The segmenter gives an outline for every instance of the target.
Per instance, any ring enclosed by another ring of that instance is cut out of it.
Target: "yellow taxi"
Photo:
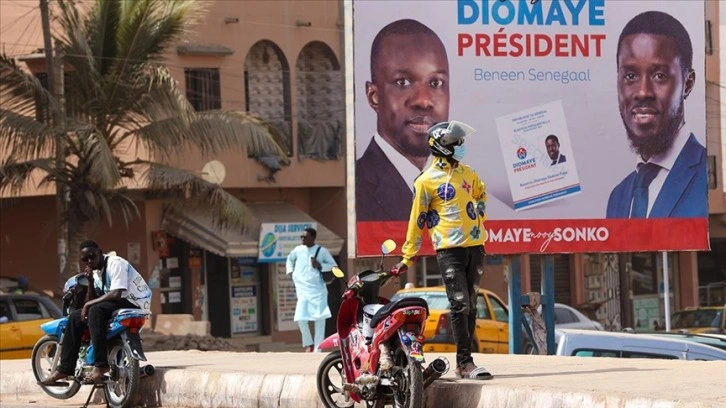
[[[671,330],[676,331],[686,331],[690,333],[726,334],[726,305],[722,306],[690,307],[671,315]]]
[[[483,353],[498,353],[505,354],[509,352],[508,343],[509,339],[508,310],[507,306],[497,295],[485,289],[480,289],[477,298],[477,316],[473,351]],[[449,303],[444,286],[432,287],[410,288],[399,290],[391,299],[392,301],[405,297],[420,297],[428,302],[430,315],[426,321],[424,351],[435,352],[457,352],[451,328]]]
[[[0,292],[0,359],[21,359],[30,358],[35,344],[44,334],[39,325],[52,320],[61,317],[61,311],[49,297],[36,293],[27,292],[22,294]]]

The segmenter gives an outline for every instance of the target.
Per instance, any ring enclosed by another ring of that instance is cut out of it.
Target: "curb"
[[[159,368],[152,376],[142,378],[137,405],[148,407],[227,407],[284,408],[315,407],[324,408],[317,395],[315,374],[279,374],[170,368]],[[506,407],[520,407],[524,406],[574,408],[586,407],[605,408],[698,408],[715,407],[715,405],[677,401],[655,400],[649,398],[617,396],[583,392],[566,392],[549,390],[535,384],[531,387],[506,387],[489,381],[485,382],[458,380],[443,378],[433,383],[426,391],[426,407],[434,408],[455,406],[463,408]],[[32,371],[27,371],[3,379],[0,383],[0,395],[3,399],[48,398],[36,384]],[[78,394],[70,400],[86,401],[90,387],[82,387]],[[103,401],[98,397],[94,397],[95,402]]]

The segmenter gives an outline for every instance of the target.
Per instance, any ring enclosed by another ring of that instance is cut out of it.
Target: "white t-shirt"
[[[137,306],[142,309],[149,310],[152,292],[143,278],[128,261],[118,256],[112,255],[105,256],[106,262],[106,281],[102,283],[102,270],[94,270],[94,287],[103,294],[118,289],[123,289],[122,298],[126,299]]]

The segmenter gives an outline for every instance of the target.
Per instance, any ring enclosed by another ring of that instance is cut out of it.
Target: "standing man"
[[[372,44],[370,60],[371,78],[365,85],[368,103],[377,115],[376,133],[364,153],[356,162],[356,212],[358,221],[403,221],[407,219],[413,193],[411,189],[414,180],[426,166],[430,159],[426,130],[436,123],[447,120],[449,112],[449,67],[446,50],[441,40],[430,28],[415,20],[403,19],[388,24],[376,36]]]
[[[636,169],[611,191],[607,208],[606,218],[708,217],[706,149],[687,128],[684,116],[684,101],[693,89],[696,78],[692,65],[693,52],[690,37],[683,25],[673,17],[660,11],[649,11],[638,15],[628,22],[620,35],[617,48],[617,85],[619,109],[632,150],[637,154]]]
[[[95,361],[91,377],[98,384],[109,370],[107,351],[106,328],[113,312],[122,308],[138,308],[149,310],[152,292],[143,278],[127,260],[115,255],[104,255],[96,241],[87,240],[80,244],[80,261],[84,268],[84,274],[89,282],[86,300],[82,308],[71,313],[62,340],[62,350],[57,370],[43,381],[43,385],[52,386],[62,379],[73,375],[77,360],[84,330],[88,327],[94,349]]]
[[[322,272],[330,272],[337,264],[327,249],[315,243],[317,233],[314,228],[307,227],[301,236],[302,244],[294,248],[287,257],[286,268],[287,274],[291,274],[296,289],[297,301],[294,319],[298,323],[302,336],[302,342],[305,352],[319,351],[319,345],[323,342],[325,331],[325,320],[332,316],[327,301],[328,293],[325,282],[322,276]],[[310,320],[314,322],[314,342],[311,334],[309,324]]]
[[[560,153],[560,144],[557,135],[548,135],[545,141],[546,148],[549,156],[552,161],[550,165],[554,165],[566,162],[566,156]]]
[[[437,124],[428,130],[428,144],[434,157],[433,164],[415,180],[415,194],[411,208],[405,244],[402,249],[403,259],[395,268],[399,274],[408,269],[421,247],[423,228],[428,227],[450,304],[452,329],[457,348],[456,373],[460,378],[481,379],[491,379],[492,375],[485,369],[475,365],[471,354],[476,315],[476,305],[480,279],[483,273],[486,211],[487,198],[485,185],[473,169],[461,162],[464,156],[464,137],[474,132],[473,128],[460,122],[452,121]]]

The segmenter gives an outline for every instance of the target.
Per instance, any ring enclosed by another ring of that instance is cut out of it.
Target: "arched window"
[[[344,122],[345,109],[344,96],[344,77],[337,59],[331,49],[323,42],[315,41],[307,44],[302,50],[296,62],[296,96],[298,136],[298,155],[299,159],[310,158],[321,160],[335,160],[341,158],[345,127]]]
[[[272,42],[267,40],[261,40],[251,48],[246,58],[244,68],[245,96],[247,111],[259,115],[276,128],[284,137],[288,155],[292,154],[291,102],[290,95],[290,76],[289,65],[280,48]]]

